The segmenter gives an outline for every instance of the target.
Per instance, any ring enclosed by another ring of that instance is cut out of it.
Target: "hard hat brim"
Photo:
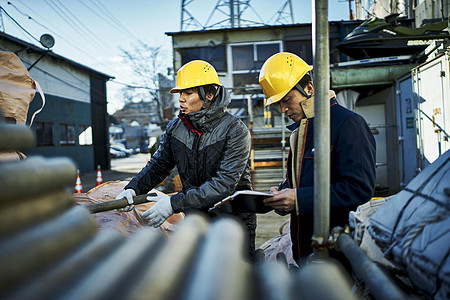
[[[194,86],[190,87],[192,86],[187,87],[177,86],[171,89],[170,92],[171,93],[178,93],[182,91],[183,90],[184,90],[196,87],[203,86],[201,85],[197,86]],[[210,83],[218,86],[222,86],[222,84],[214,83]]]
[[[178,93],[182,90],[187,88],[182,88],[177,86],[177,87],[172,88],[170,91],[170,93]]]
[[[268,98],[266,103],[265,106],[266,107],[272,104],[279,102],[290,90],[291,89],[284,91],[283,91],[280,93],[276,94],[269,98]]]

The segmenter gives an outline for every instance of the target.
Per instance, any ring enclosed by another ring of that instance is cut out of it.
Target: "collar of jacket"
[[[182,120],[185,125],[193,132],[198,134],[200,136],[202,133],[195,128],[190,121],[189,118],[188,114],[180,113],[178,116],[178,118]]]
[[[305,100],[300,103],[307,119],[312,119],[314,116],[314,95],[310,98]],[[336,96],[335,92],[331,90],[329,91],[330,107],[335,104],[337,103]],[[289,125],[285,127],[291,131],[294,131],[300,125],[300,121]]]
[[[216,98],[211,101],[210,107],[201,110],[197,112],[191,113],[185,116],[189,122],[194,128],[200,132],[206,132],[213,128],[216,123],[220,121],[221,117],[226,113],[228,104],[231,102],[231,98],[227,91],[224,87],[219,87],[220,91]]]

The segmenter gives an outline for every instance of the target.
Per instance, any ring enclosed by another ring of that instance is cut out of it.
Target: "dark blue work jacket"
[[[338,104],[334,97],[330,103],[331,138],[330,143],[330,229],[348,224],[348,215],[350,211],[355,210],[357,206],[370,200],[374,193],[376,174],[375,170],[376,164],[376,148],[374,138],[365,120],[359,115]],[[313,233],[314,168],[314,117],[307,120],[303,152],[301,161],[299,181],[298,187],[292,186],[292,156],[290,151],[288,158],[287,179],[283,184],[281,188],[297,188],[298,216],[295,210],[291,213],[291,235],[293,246],[293,255],[296,260],[312,253],[311,240]],[[295,123],[287,127],[291,130],[295,130],[300,124]]]

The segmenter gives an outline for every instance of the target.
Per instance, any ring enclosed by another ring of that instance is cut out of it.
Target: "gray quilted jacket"
[[[165,133],[162,138],[158,149],[147,164],[130,182],[125,188],[131,188],[135,190],[137,195],[146,193],[160,183],[176,165],[182,182],[183,190],[170,198],[174,212],[187,211],[194,209],[199,209],[205,211],[219,201],[238,190],[251,189],[251,180],[249,162],[251,142],[249,130],[243,122],[227,111],[227,106],[230,102],[230,97],[225,88],[221,88],[219,95],[213,101],[210,107],[194,113],[180,115],[169,123]]]

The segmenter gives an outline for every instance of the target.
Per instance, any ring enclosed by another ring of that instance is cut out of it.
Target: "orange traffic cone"
[[[98,165],[97,173],[96,186],[97,186],[103,183],[102,176],[100,168],[100,165]]]
[[[77,176],[75,188],[75,193],[83,193],[83,190],[80,177],[79,174],[79,170],[77,170]]]

